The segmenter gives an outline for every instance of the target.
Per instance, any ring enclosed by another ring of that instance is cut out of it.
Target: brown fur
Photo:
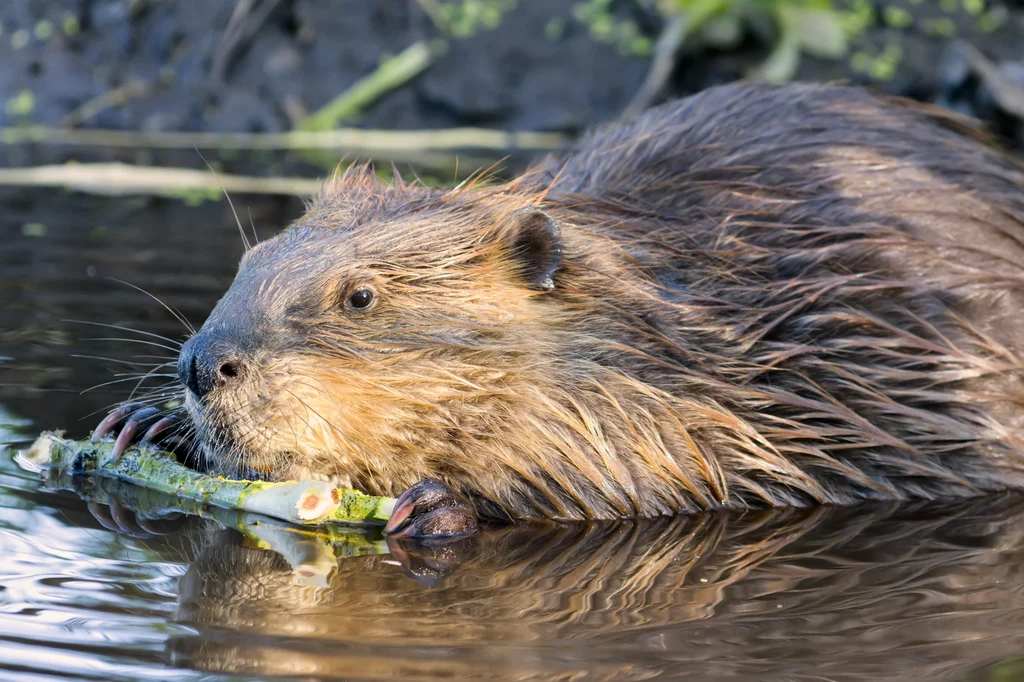
[[[385,184],[364,167],[336,177],[296,225],[247,253],[236,280],[203,329],[246,355],[254,369],[228,388],[186,402],[209,456],[277,478],[331,474],[373,493],[396,494],[425,476],[436,476],[475,500],[481,513],[513,517],[606,518],[732,507],[955,496],[1024,485],[1022,356],[1024,287],[1024,172],[966,125],[929,109],[874,98],[856,89],[826,86],[731,85],[655,109],[627,125],[607,127],[585,138],[574,154],[548,160],[511,184],[470,183],[446,193],[417,185]],[[531,286],[529,255],[517,250],[520,208],[542,208],[561,230],[562,260],[551,291]],[[345,309],[348,293],[366,285],[376,292],[376,305],[366,312]]]

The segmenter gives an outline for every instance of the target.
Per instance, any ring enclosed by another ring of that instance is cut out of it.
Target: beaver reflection
[[[433,587],[409,578],[391,555],[343,559],[323,589],[302,584],[282,556],[247,545],[227,532],[218,535],[190,567],[180,586],[179,620],[198,632],[170,643],[175,665],[236,673],[356,679],[756,679],[873,680],[946,679],[1024,648],[1024,573],[1024,501],[1009,496],[946,505],[798,510],[541,528],[515,527],[488,533],[450,551],[428,552],[427,562],[460,564]],[[411,558],[423,550],[405,547]]]

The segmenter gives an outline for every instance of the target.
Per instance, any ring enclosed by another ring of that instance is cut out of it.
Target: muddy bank
[[[36,124],[144,131],[284,132],[417,40],[447,47],[422,74],[380,98],[345,124],[382,129],[442,128],[472,125],[509,130],[561,131],[570,134],[619,114],[639,87],[648,68],[652,46],[665,22],[653,2],[593,0],[516,1],[312,0],[26,0],[0,4],[0,126]],[[999,120],[999,108],[963,64],[948,56],[951,40],[961,39],[980,48],[995,64],[1009,63],[1009,73],[1024,82],[1024,68],[1012,69],[1024,42],[1024,10],[1021,3],[896,0],[889,2],[850,1],[837,3],[847,17],[860,16],[864,29],[853,36],[846,57],[832,60],[803,55],[796,78],[810,80],[847,80]],[[665,96],[683,95],[746,75],[766,58],[770,48],[749,26],[715,48],[697,40],[683,48]],[[198,165],[195,155],[21,146],[4,148],[0,163],[18,165],[83,158]],[[454,7],[447,23],[439,21],[437,7]],[[274,159],[258,158],[241,165],[264,167]],[[1002,132],[1014,135],[1018,128],[1000,123]]]

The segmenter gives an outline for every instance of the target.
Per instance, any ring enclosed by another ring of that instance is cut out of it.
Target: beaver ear
[[[543,210],[533,207],[527,207],[516,211],[509,217],[501,232],[506,243],[510,245],[512,253],[522,266],[522,271],[532,286],[539,290],[551,290],[555,287],[553,276],[560,266],[562,254],[562,246],[560,230],[556,222]]]

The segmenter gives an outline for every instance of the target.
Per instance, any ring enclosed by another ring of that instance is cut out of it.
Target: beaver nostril
[[[238,365],[234,362],[225,362],[219,366],[217,376],[221,383],[225,382],[238,376]]]
[[[204,332],[200,332],[184,343],[181,349],[178,361],[177,374],[182,384],[198,399],[202,399],[217,386],[224,386],[233,382],[246,370],[245,358],[221,341]]]

